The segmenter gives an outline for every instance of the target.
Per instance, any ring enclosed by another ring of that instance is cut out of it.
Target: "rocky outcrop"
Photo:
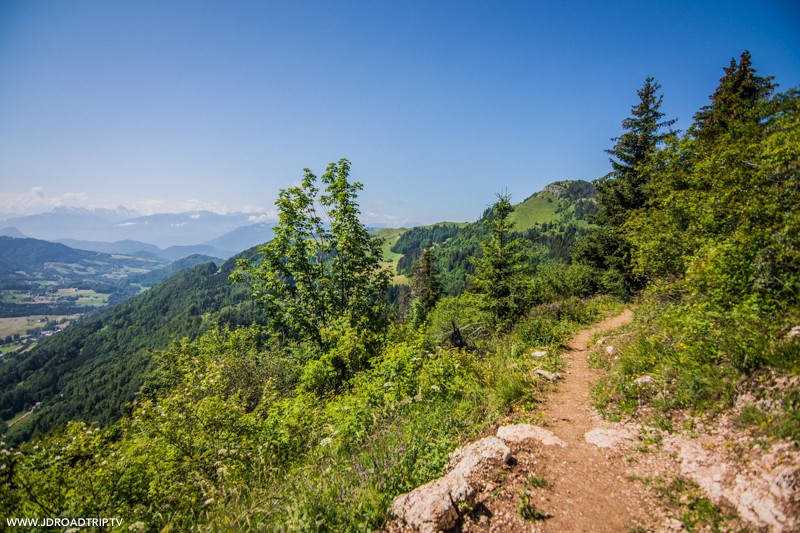
[[[541,369],[537,369],[535,373],[549,381],[556,381],[562,378],[559,373],[554,373]]]
[[[796,445],[789,443],[774,444],[765,454],[752,449],[739,452],[749,457],[731,461],[727,445],[719,446],[711,440],[703,442],[678,435],[666,437],[664,444],[664,449],[677,455],[680,466],[681,474],[694,480],[712,501],[732,505],[741,517],[757,527],[776,532],[800,531],[800,467]]]
[[[452,528],[457,524],[461,507],[473,505],[476,492],[481,489],[472,478],[474,473],[487,466],[493,466],[499,463],[508,463],[511,459],[511,451],[502,439],[495,437],[487,437],[457,450],[451,456],[445,475],[396,498],[391,505],[391,513],[408,526],[422,533],[431,533]]]
[[[595,428],[585,434],[584,438],[587,443],[592,444],[600,448],[611,448],[619,444],[632,439],[632,437],[630,433],[624,430],[603,428]]]
[[[410,492],[397,497],[393,502],[391,508],[391,514],[407,525],[422,533],[442,531],[451,528],[456,525],[459,515],[459,505],[471,505],[474,501],[476,491],[461,475],[446,475],[417,488]]]
[[[499,461],[506,463],[510,461],[511,457],[511,452],[509,448],[503,440],[497,437],[487,437],[459,449],[451,454],[449,463],[447,469],[450,474],[456,474],[465,477],[469,477],[479,466],[488,461]]]
[[[511,451],[507,444],[517,444],[529,440],[536,440],[547,446],[565,446],[564,442],[547,429],[528,424],[506,425],[498,429],[497,436],[490,436],[458,449],[451,454],[445,475],[396,498],[391,505],[391,513],[407,527],[422,533],[441,531],[454,527],[458,521],[461,509],[474,505],[475,495],[483,489],[479,474],[487,468],[495,467],[499,464],[512,462]]]

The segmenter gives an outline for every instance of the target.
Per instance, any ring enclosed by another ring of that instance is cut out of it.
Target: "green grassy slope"
[[[387,228],[372,232],[373,235],[383,238],[382,252],[383,256],[382,267],[390,270],[392,274],[392,282],[395,284],[408,284],[408,279],[403,275],[397,273],[397,263],[404,254],[394,252],[392,248],[403,234],[409,230],[406,228]]]
[[[559,200],[550,192],[543,191],[533,195],[515,206],[513,212],[509,215],[509,219],[514,223],[516,231],[522,232],[533,227],[538,224],[540,225],[545,223],[558,221],[560,217],[558,210],[559,206]]]

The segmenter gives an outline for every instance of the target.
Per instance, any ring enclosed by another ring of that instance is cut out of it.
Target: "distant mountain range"
[[[144,216],[124,208],[114,210],[71,208],[60,207],[46,213],[10,218],[0,222],[0,236],[20,238],[28,237],[62,243],[74,248],[106,253],[121,253],[126,254],[146,252],[166,259],[175,260],[195,254],[201,254],[225,259],[239,252],[272,239],[274,222],[253,222],[262,215],[255,213],[232,213],[223,215],[207,211],[197,211],[175,214],[156,214]]]

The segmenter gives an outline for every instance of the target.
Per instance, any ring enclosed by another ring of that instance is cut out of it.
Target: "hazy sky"
[[[596,179],[610,170],[606,153],[648,74],[662,83],[663,109],[684,130],[715,88],[729,60],[748,48],[760,75],[773,75],[783,90],[800,84],[800,3],[795,0],[733,1],[484,1],[327,1],[88,1],[0,0],[0,214],[46,211],[57,205],[108,207],[121,205],[146,212],[207,208],[215,211],[272,210],[278,190],[296,183],[307,166],[320,175],[327,163],[346,156],[352,163],[352,177],[365,183],[360,202],[367,222],[391,224],[476,219],[498,191],[508,191],[517,202],[558,179]]]

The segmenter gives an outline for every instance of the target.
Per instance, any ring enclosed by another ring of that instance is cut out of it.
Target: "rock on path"
[[[488,437],[456,450],[451,456],[446,475],[395,498],[391,507],[391,513],[405,524],[422,533],[433,533],[454,527],[459,517],[461,505],[471,506],[478,490],[482,489],[477,481],[471,479],[480,469],[506,463],[511,460],[511,451],[502,439],[495,437]]]

